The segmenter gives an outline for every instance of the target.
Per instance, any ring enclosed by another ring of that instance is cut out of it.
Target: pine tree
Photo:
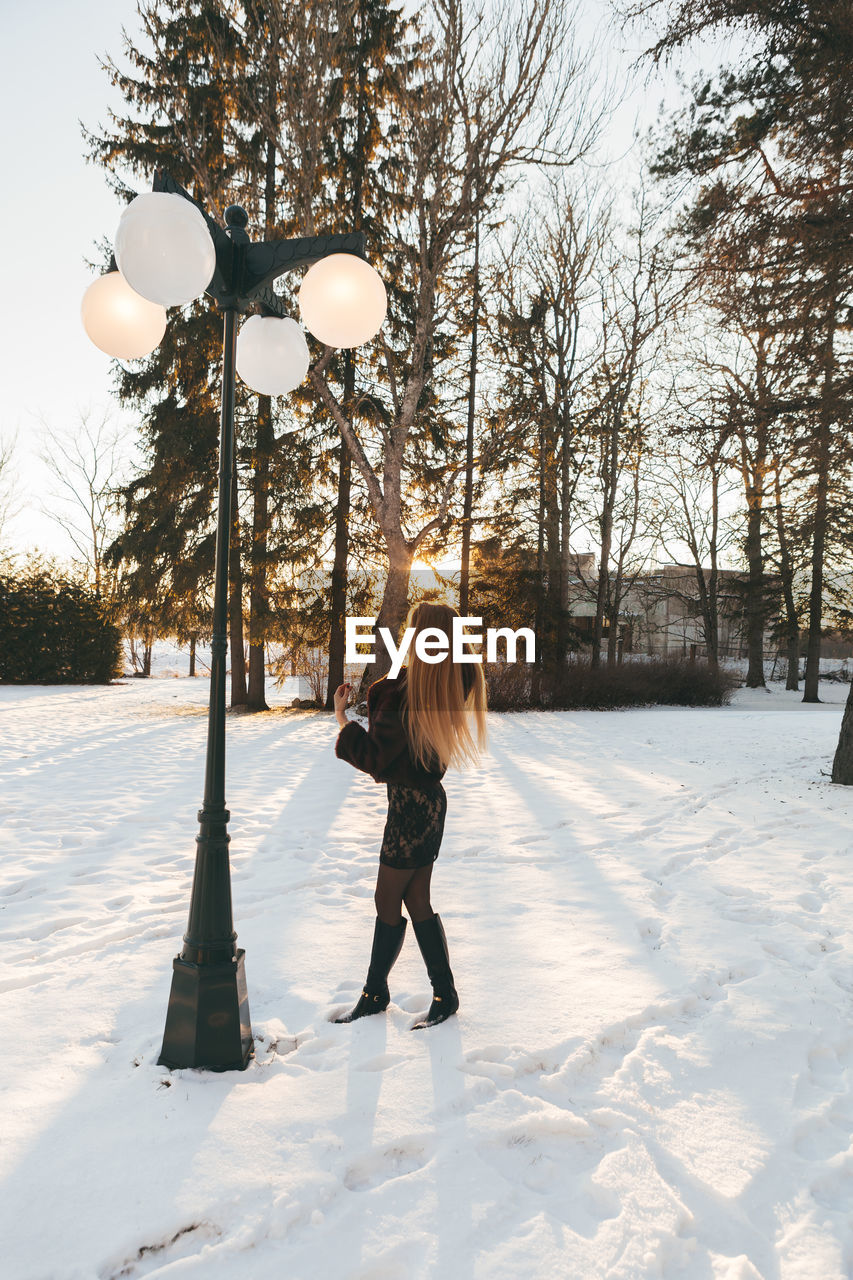
[[[363,0],[312,0],[298,7],[275,0],[248,0],[228,11],[228,30],[215,33],[223,64],[231,61],[234,48],[246,51],[231,81],[233,147],[240,160],[238,196],[268,238],[363,227],[374,242],[368,189],[374,182],[373,155],[380,141],[394,132],[379,117],[381,109],[391,118],[387,102],[397,69],[394,45],[406,23],[386,3]],[[338,462],[337,511],[330,492],[328,450],[334,448],[312,390],[302,387],[285,400],[248,396],[247,439],[238,455],[250,472],[251,530],[245,546],[250,606],[248,707],[254,710],[264,709],[264,652],[266,642],[280,634],[283,622],[270,604],[278,557],[292,564],[297,546],[302,546],[310,564],[313,548],[304,542],[310,529],[314,551],[324,532],[319,507],[337,524],[336,570],[332,574],[340,605],[340,626],[332,629],[342,637],[349,514],[349,457],[344,449]],[[349,353],[332,360],[332,375],[343,378],[347,402],[354,401],[354,363]],[[277,529],[277,496],[286,488],[292,504],[282,527]],[[292,304],[293,283],[284,278],[279,287]]]
[[[691,175],[699,185],[692,211],[692,232],[706,243],[705,261],[721,260],[736,264],[757,249],[751,281],[764,280],[771,269],[781,330],[797,334],[788,357],[801,382],[795,393],[774,403],[774,414],[788,417],[797,440],[800,474],[808,475],[811,513],[806,523],[811,551],[805,701],[818,701],[819,659],[828,566],[844,549],[835,533],[844,529],[849,501],[850,423],[853,413],[850,297],[853,283],[853,87],[849,72],[853,38],[848,5],[842,0],[811,0],[806,6],[785,0],[689,0],[675,4],[653,57],[664,58],[694,36],[729,22],[750,32],[752,53],[738,66],[694,86],[693,103],[661,153],[660,169],[672,175]]]
[[[124,564],[123,582],[126,604],[136,590],[150,617],[156,600],[158,625],[166,626],[189,610],[204,615],[204,592],[213,572],[213,510],[215,501],[222,327],[213,305],[203,298],[187,309],[172,311],[162,344],[149,359],[115,367],[116,394],[139,411],[148,468],[122,491],[127,520],[125,530],[113,546],[110,559]],[[103,64],[128,106],[127,115],[111,114],[108,128],[86,133],[91,159],[106,169],[115,190],[126,199],[134,194],[121,175],[129,173],[147,187],[159,167],[165,168],[216,216],[225,211],[244,164],[233,143],[231,83],[242,62],[241,50],[232,40],[220,6],[210,0],[152,0],[139,8],[148,48],[138,47],[126,36],[124,51],[127,68],[110,58]],[[239,508],[236,503],[232,547],[231,601],[232,704],[246,701],[245,681],[240,679],[243,648]]]

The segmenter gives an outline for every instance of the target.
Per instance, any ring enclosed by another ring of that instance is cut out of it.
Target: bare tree
[[[14,457],[17,444],[17,436],[10,439],[0,440],[0,554],[5,553],[5,531],[9,522],[20,510],[20,505],[15,493]]]
[[[121,434],[107,414],[98,415],[88,409],[80,411],[78,424],[72,431],[62,432],[42,421],[43,442],[40,457],[50,472],[53,483],[48,502],[43,503],[44,513],[65,531],[73,546],[79,563],[98,596],[110,599],[115,588],[115,572],[105,564],[104,552],[118,534],[116,491],[119,479]]]
[[[366,489],[387,550],[389,570],[377,624],[397,630],[405,610],[411,564],[421,547],[446,524],[455,481],[465,466],[448,455],[426,469],[425,502],[415,502],[406,472],[429,436],[423,401],[428,386],[437,378],[442,332],[454,312],[458,260],[471,241],[478,218],[495,208],[514,172],[531,163],[569,163],[585,152],[595,134],[587,108],[590,95],[586,64],[572,42],[571,14],[556,0],[533,0],[523,7],[505,2],[492,17],[457,0],[434,0],[429,9],[432,45],[428,62],[401,107],[399,146],[409,161],[398,177],[411,193],[407,214],[397,220],[389,250],[400,276],[395,285],[411,299],[409,318],[391,317],[381,345],[385,364],[376,373],[390,402],[377,417],[378,436],[371,439],[355,428],[351,412],[338,399],[324,377],[333,353],[328,347],[309,375],[321,399],[336,422]],[[387,655],[380,652],[373,675],[388,667]]]
[[[656,541],[670,560],[678,564],[680,556],[670,548],[670,539],[688,550],[695,574],[695,589],[680,593],[675,580],[666,582],[665,592],[681,598],[685,608],[697,610],[702,623],[709,666],[715,669],[719,665],[720,633],[720,561],[725,550],[734,544],[734,532],[725,515],[726,501],[737,493],[737,482],[729,476],[738,463],[733,451],[734,430],[728,403],[709,382],[693,383],[687,389],[673,388],[666,432],[661,441],[654,462],[654,482],[657,499]]]
[[[592,427],[596,442],[597,462],[592,521],[601,548],[595,594],[596,609],[592,632],[591,666],[599,665],[604,620],[609,619],[610,638],[614,641],[627,555],[636,537],[639,512],[639,472],[647,435],[646,408],[649,372],[664,337],[664,325],[670,303],[668,292],[670,269],[659,244],[654,241],[655,215],[642,189],[638,197],[636,225],[626,248],[615,246],[610,262],[603,264],[600,274],[601,324],[602,345],[598,365],[593,378],[594,397],[598,405]],[[613,642],[608,647],[608,663],[616,660]],[[631,492],[626,502],[626,481]]]
[[[555,621],[553,659],[564,662],[569,646],[569,594],[574,565],[571,544],[577,490],[592,445],[588,427],[598,407],[589,395],[590,374],[598,358],[595,274],[609,223],[597,192],[588,184],[570,184],[562,174],[552,178],[546,194],[536,189],[493,264],[488,293],[491,303],[489,351],[496,386],[491,415],[497,427],[482,460],[500,480],[495,516],[510,512],[536,530],[537,634],[542,635],[545,616]],[[512,483],[505,483],[508,467],[513,475]]]

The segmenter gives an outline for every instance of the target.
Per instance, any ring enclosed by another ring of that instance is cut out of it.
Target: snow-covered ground
[[[228,717],[235,923],[245,955],[257,1056],[245,1073],[168,1072],[157,1065],[172,967],[185,924],[202,781],[207,681],[164,678],[101,688],[0,688],[2,891],[2,1274],[12,1280],[184,1280],[316,1280],[586,1280],[651,1277],[697,1280],[831,1280],[853,1274],[853,955],[853,792],[828,782],[847,687],[824,683],[821,705],[803,705],[800,693],[738,691],[731,707],[491,716],[492,751],[481,772],[448,776],[448,827],[433,881],[462,1001],[459,1017],[426,1033],[408,1030],[428,1001],[427,977],[411,935],[393,973],[389,1014],[344,1027],[328,1020],[355,1000],[365,974],[373,922],[373,885],[385,791],[334,758],[331,715],[284,711]]]

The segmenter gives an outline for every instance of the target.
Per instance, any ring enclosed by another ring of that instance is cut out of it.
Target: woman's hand
[[[345,710],[352,688],[351,683],[343,682],[336,690],[334,694],[334,708],[337,721],[340,727],[342,727],[349,722],[346,715]]]

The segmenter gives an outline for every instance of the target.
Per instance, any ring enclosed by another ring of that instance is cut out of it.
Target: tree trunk
[[[268,573],[268,545],[270,528],[269,493],[271,457],[275,446],[272,417],[272,401],[270,396],[258,396],[254,450],[252,537],[250,559],[249,665],[246,704],[250,711],[261,711],[269,709],[265,698],[265,660],[267,633],[270,611],[267,583]],[[264,230],[268,240],[274,236],[276,228],[276,173],[277,151],[275,139],[271,136],[267,138],[264,165]],[[272,122],[276,119],[274,107],[271,111]]]
[[[551,420],[545,430],[545,481],[544,504],[545,539],[544,628],[541,644],[543,661],[542,666],[552,677],[557,665],[557,634],[559,622],[561,593],[560,584],[561,554],[560,535],[560,509],[556,442],[557,437]]]
[[[812,570],[809,603],[808,638],[803,702],[819,702],[820,653],[823,606],[823,577],[828,505],[831,429],[834,395],[835,334],[838,318],[836,309],[838,294],[837,271],[833,271],[828,282],[833,300],[828,320],[826,341],[823,350],[823,372],[817,441],[818,449],[812,558]]]
[[[821,702],[818,693],[820,670],[821,631],[823,599],[823,568],[826,532],[828,496],[829,446],[829,424],[823,411],[818,443],[819,453],[815,503],[807,648],[803,702]]]
[[[605,513],[602,522],[602,535],[601,552],[598,573],[596,600],[596,611],[593,622],[592,635],[592,647],[590,657],[591,668],[597,668],[600,664],[601,650],[608,584],[607,577],[612,531],[609,513]]]
[[[197,639],[194,633],[190,638],[189,671],[189,677],[196,677],[196,649]]]
[[[335,689],[343,682],[345,655],[345,622],[348,578],[349,520],[351,499],[352,460],[348,446],[342,436],[339,447],[339,469],[335,524],[334,560],[332,569],[330,599],[330,629],[328,678],[325,707],[333,710]],[[347,350],[344,357],[344,404],[349,405],[354,394],[355,378],[354,352]]]
[[[767,407],[767,358],[764,337],[762,333],[756,355],[756,379],[757,393],[754,453],[750,457],[745,430],[741,437],[742,470],[747,508],[747,526],[745,547],[748,569],[746,604],[746,631],[748,666],[745,686],[751,688],[766,688],[764,673],[764,630],[766,615],[763,532],[765,481],[767,469],[767,434],[769,421]]]
[[[540,424],[538,434],[538,467],[537,552],[535,588],[535,612],[534,633],[537,637],[536,656],[531,677],[531,701],[534,706],[540,706],[542,695],[542,679],[544,659],[545,603],[546,596],[545,583],[546,574],[545,567],[546,488],[545,473],[546,466],[544,426]]]
[[[709,555],[710,561],[708,583],[706,592],[704,570],[701,566],[701,555],[697,567],[702,586],[703,605],[705,610],[705,630],[708,665],[712,672],[717,673],[719,669],[719,590],[718,536],[720,498],[719,491],[720,469],[720,452],[715,448],[712,458],[712,479],[711,500],[712,504]]]
[[[786,689],[798,690],[800,646],[800,635],[798,630],[797,633],[789,638],[787,653],[787,674]]]
[[[559,605],[556,644],[556,663],[558,667],[565,666],[569,648],[570,606],[570,577],[571,573],[570,540],[571,484],[569,458],[569,428],[564,416],[560,446],[560,558],[559,581]]]
[[[601,541],[601,549],[598,573],[596,600],[596,612],[594,617],[592,633],[592,648],[590,658],[591,668],[597,668],[600,664],[603,627],[609,590],[608,578],[610,554],[612,539],[612,504],[609,495],[605,492],[604,507],[600,521]]]
[[[472,326],[469,373],[466,437],[466,459],[465,463],[460,582],[460,615],[467,616],[469,607],[470,557],[473,499],[474,441],[477,362],[480,294],[479,289],[479,231],[480,223],[478,206],[475,218],[474,231],[474,262],[472,312]]]
[[[247,698],[246,673],[243,630],[243,584],[237,475],[235,466],[232,484],[232,503],[233,515],[229,562],[230,576],[229,621],[231,669],[231,706],[245,705]]]
[[[620,547],[610,585],[608,612],[607,667],[612,669],[617,663],[620,645],[619,616],[623,594],[624,578],[624,547]]]
[[[763,495],[759,469],[757,465],[747,484],[747,500],[748,506],[746,548],[748,571],[746,610],[748,668],[745,685],[750,688],[766,687],[764,675],[763,650],[765,613],[764,596],[764,579],[762,537],[762,505]]]
[[[709,574],[709,584],[707,602],[707,619],[706,644],[708,664],[711,670],[716,673],[719,668],[719,616],[718,593],[718,568],[716,562],[716,555],[714,555]]]
[[[334,563],[332,568],[330,598],[330,633],[328,681],[325,706],[328,710],[333,708],[335,690],[344,678],[345,648],[345,623],[348,577],[347,573],[349,545],[348,526],[351,501],[351,457],[345,441],[341,439],[339,449],[339,469],[336,514]]]
[[[374,632],[375,637],[374,646],[375,663],[366,664],[361,680],[358,697],[363,700],[370,684],[387,674],[391,666],[391,657],[378,632],[379,627],[388,627],[397,644],[407,610],[409,582],[413,554],[406,549],[395,547],[389,550],[389,568],[382,601]]]
[[[693,550],[695,559],[696,578],[700,612],[709,668],[717,672],[719,664],[719,625],[718,602],[718,574],[716,550],[716,542],[713,538],[710,555],[711,564],[707,583],[705,576],[705,571],[701,564],[701,552],[695,544]],[[716,526],[715,514],[712,518]],[[716,503],[715,497],[712,501]]]
[[[566,662],[569,650],[569,633],[571,625],[570,598],[571,559],[570,540],[573,490],[571,468],[572,412],[572,380],[576,356],[579,330],[576,293],[576,278],[573,270],[570,285],[571,303],[568,314],[563,312],[562,319],[555,299],[554,304],[554,322],[555,334],[563,333],[563,340],[558,342],[557,355],[557,385],[555,389],[555,415],[559,445],[559,594],[556,642],[556,667],[563,668]]]
[[[603,463],[604,481],[602,500],[602,510],[599,522],[601,537],[601,549],[596,598],[596,612],[594,616],[591,660],[591,668],[597,668],[600,664],[602,635],[609,594],[609,567],[613,528],[613,511],[615,505],[621,422],[617,419],[611,423],[608,438],[604,444],[605,454]]]
[[[330,628],[326,709],[333,710],[335,689],[343,682],[345,662],[345,624],[348,582],[349,520],[351,505],[352,455],[343,434],[340,443],[338,486],[336,508],[334,554],[330,595]],[[358,32],[358,89],[356,97],[356,130],[355,145],[351,158],[353,165],[351,172],[352,198],[351,229],[355,232],[362,228],[364,186],[371,158],[367,143],[368,119],[368,61],[366,45],[368,30],[364,0],[360,0],[356,13]],[[343,403],[351,416],[355,385],[355,352],[348,349],[344,354]]]
[[[253,515],[249,594],[250,600],[248,688],[246,701],[249,711],[261,711],[269,709],[265,699],[265,662],[266,634],[270,610],[267,586],[268,537],[270,524],[268,499],[269,489],[270,456],[273,445],[272,414],[272,402],[269,396],[261,396],[258,401],[253,482]]]
[[[780,550],[780,575],[785,611],[785,632],[787,639],[787,667],[786,690],[797,691],[799,675],[799,626],[793,594],[793,563],[788,539],[784,523],[780,474],[781,468],[777,460],[774,472],[774,492],[776,507],[777,536]]]
[[[853,682],[851,682],[842,722],[840,734],[833,762],[831,777],[832,782],[847,785],[853,785]]]
[[[616,660],[619,655],[619,604],[614,603],[607,621],[607,667],[616,667]]]

